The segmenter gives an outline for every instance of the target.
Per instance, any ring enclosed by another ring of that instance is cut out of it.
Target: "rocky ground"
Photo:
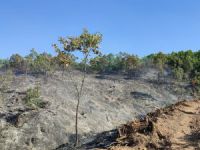
[[[16,76],[9,89],[3,93],[0,103],[0,148],[3,150],[39,150],[62,149],[66,148],[66,145],[74,142],[74,128],[76,99],[76,95],[72,81],[67,72],[63,77],[59,71],[53,77],[46,79],[42,77],[27,76],[21,75]],[[149,71],[147,73],[138,78],[130,79],[125,79],[124,76],[118,75],[101,75],[89,74],[86,80],[84,91],[84,95],[81,100],[79,118],[79,131],[81,144],[83,149],[94,149],[94,145],[96,138],[101,139],[99,136],[103,135],[108,137],[113,133],[116,133],[111,130],[135,118],[144,116],[145,114],[158,108],[167,106],[183,99],[189,100],[194,98],[191,95],[191,89],[187,83],[178,83],[167,80],[164,82],[156,82],[156,71]],[[28,88],[36,86],[39,82],[41,86],[41,99],[47,104],[44,108],[32,109],[24,104],[23,99],[25,92]],[[81,73],[76,70],[73,74],[74,81],[79,83]],[[101,146],[105,145],[106,141]]]

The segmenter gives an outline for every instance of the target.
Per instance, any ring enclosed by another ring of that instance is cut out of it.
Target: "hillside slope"
[[[31,149],[40,150],[47,150],[56,148],[65,143],[72,143],[74,140],[74,124],[75,116],[76,96],[74,91],[73,82],[67,73],[63,77],[59,71],[54,77],[50,78],[46,81],[41,77],[28,76],[26,79],[24,75],[18,75],[10,88],[4,95],[4,97],[1,101],[0,112],[0,147],[4,150],[14,150],[20,149],[27,150]],[[101,76],[90,74],[86,80],[84,95],[81,100],[81,105],[79,117],[79,125],[80,137],[82,144],[87,143],[93,140],[93,136],[104,131],[110,130],[135,118],[142,115],[142,116],[151,111],[164,106],[175,103],[180,99],[192,99],[190,90],[187,84],[171,82],[167,81],[159,84],[155,82],[156,72],[149,72],[142,77],[135,79],[128,80],[121,76],[114,75]],[[29,88],[35,86],[39,81],[41,85],[41,98],[48,103],[47,107],[39,109],[29,109],[22,101],[24,92]],[[79,82],[81,72],[74,72],[73,76],[76,82]]]

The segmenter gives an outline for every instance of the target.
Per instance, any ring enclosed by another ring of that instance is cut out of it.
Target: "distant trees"
[[[4,65],[4,61],[6,61],[4,59],[0,59],[0,67],[1,69]]]
[[[75,144],[77,147],[79,143],[78,136],[78,117],[80,101],[83,93],[84,86],[87,70],[89,68],[87,68],[91,55],[99,55],[100,53],[99,49],[99,45],[102,39],[102,35],[99,33],[92,34],[87,31],[89,30],[84,30],[82,34],[80,36],[76,36],[64,38],[60,38],[59,42],[63,48],[64,49],[60,49],[55,43],[54,45],[55,49],[58,54],[58,58],[60,62],[62,62],[68,69],[72,62],[72,58],[73,54],[71,53],[77,52],[83,56],[79,59],[82,59],[81,63],[83,74],[80,83],[80,87],[75,81],[74,83],[75,89],[77,96],[76,117],[75,123],[75,127],[76,139]],[[73,79],[72,75],[71,78]]]
[[[37,56],[34,60],[34,62],[32,64],[31,69],[34,73],[43,74],[47,76],[47,75],[52,73],[53,72],[55,68],[54,64],[52,60],[53,59],[51,55],[46,53],[41,53],[43,54],[37,55]]]
[[[27,66],[27,72],[33,73],[36,74],[43,74],[47,76],[47,75],[52,73],[55,69],[55,65],[56,65],[53,60],[55,58],[53,57],[49,54],[44,52],[44,53],[39,54],[33,49],[32,49],[29,55],[26,56],[25,59]]]
[[[161,52],[154,54],[149,55],[143,58],[140,58],[135,55],[132,55],[127,53],[109,54],[99,55],[93,58],[88,56],[90,58],[88,63],[86,65],[89,70],[98,73],[124,73],[130,77],[133,77],[138,70],[142,70],[142,67],[155,67],[158,71],[158,80],[164,75],[164,71],[168,72],[173,78],[179,80],[179,81],[183,80],[190,81],[199,76],[200,70],[200,51],[194,52],[190,50],[185,51],[173,52],[170,54],[165,54]],[[18,54],[14,54],[8,59],[0,59],[0,69],[4,68],[11,69],[17,73],[25,73],[49,75],[54,73],[57,70],[63,70],[67,66],[64,64],[69,64],[72,68],[80,70],[84,67],[84,60],[80,60],[76,61],[77,59],[75,55],[69,52],[57,51],[59,55],[54,57],[47,53],[43,53],[39,54],[33,48],[28,55],[24,57]],[[63,44],[66,43],[62,37],[59,41]],[[70,62],[63,62],[70,59]],[[64,47],[65,49],[69,47]]]
[[[9,65],[9,60],[7,59],[0,59],[0,69],[3,70],[1,69],[6,70],[6,68],[9,68],[10,64]]]
[[[191,80],[199,74],[200,70],[200,51],[194,52],[189,50],[187,51],[172,52],[171,54],[165,54],[161,52],[154,54],[149,55],[143,58],[140,58],[134,55],[128,54],[127,53],[109,54],[99,55],[95,57],[90,57],[89,61],[86,65],[89,70],[99,73],[126,73],[129,77],[133,77],[138,70],[141,70],[142,67],[152,67],[156,68],[159,72],[158,73],[158,80],[165,74],[163,74],[166,69],[168,73],[172,75],[175,79],[180,80]],[[58,56],[54,57],[47,53],[43,53],[39,54],[33,48],[27,56],[23,57],[18,54],[13,54],[9,60],[0,60],[0,68],[11,68],[14,72],[21,73],[42,74],[46,75],[53,74],[57,70],[64,70],[66,62],[62,62],[70,59],[70,66],[76,69],[81,70],[84,66],[84,60],[80,60],[76,61],[78,59],[72,53],[60,51]],[[61,37],[60,42],[66,42]]]
[[[9,64],[10,62],[10,67],[14,69],[16,71],[22,71],[23,73],[24,70],[25,62],[23,57],[18,54],[14,54],[10,57]]]
[[[39,54],[35,51],[37,50],[32,49],[28,55],[24,57],[20,56],[19,54],[15,54],[10,57],[9,62],[9,67],[15,72],[19,73],[23,73],[28,74],[28,73],[35,74],[41,74],[48,75],[54,72],[56,68],[56,65],[55,58],[51,56],[51,55],[47,53],[43,53]]]
[[[196,63],[195,53],[194,53],[190,50],[186,51],[181,51],[176,53],[176,52],[171,53],[168,58],[168,64],[172,70],[173,74],[175,78],[177,77],[177,73],[179,74],[179,78],[181,75],[183,80],[184,79],[189,80],[193,69],[194,69],[195,61]]]
[[[154,63],[155,68],[157,68],[159,72],[158,73],[158,80],[160,80],[160,79],[163,75],[166,65],[167,59],[167,55],[166,55],[161,52],[158,53],[151,56],[152,60],[153,65]]]
[[[179,81],[182,81],[184,78],[184,72],[183,68],[179,67],[175,68],[174,69],[173,67],[172,72],[173,77]]]
[[[200,50],[196,52],[194,52],[194,58],[195,60],[193,61],[194,65],[193,63],[193,68],[191,72],[190,77],[192,78],[191,82],[193,86],[194,86],[196,91],[193,92],[195,92],[199,94],[200,94]]]
[[[167,66],[171,69],[171,70],[173,77],[178,80],[181,81],[183,80],[191,82],[193,93],[199,93],[200,89],[200,51],[194,52],[190,50],[185,51],[173,52],[168,56]]]
[[[136,71],[138,68],[140,61],[138,57],[134,55],[130,55],[126,56],[123,60],[124,60],[125,67],[125,70],[128,74],[129,77],[131,77],[135,75]]]
[[[200,62],[200,51],[193,52],[192,50],[181,51],[177,52],[173,52],[170,54],[166,54],[159,52],[155,54],[151,54],[142,58],[140,58],[135,55],[121,52],[117,54],[103,54],[95,56],[95,55],[88,55],[86,64],[84,59],[77,59],[74,52],[77,50],[86,56],[84,52],[86,52],[85,46],[86,47],[91,45],[80,45],[81,43],[83,44],[83,37],[87,38],[91,38],[86,32],[78,38],[71,37],[65,38],[60,38],[60,42],[64,49],[62,50],[55,46],[58,56],[52,56],[47,53],[38,53],[33,48],[28,55],[24,57],[18,54],[14,54],[8,59],[0,59],[0,70],[7,70],[11,69],[15,73],[33,74],[35,75],[40,74],[48,76],[53,74],[56,70],[60,70],[64,71],[69,64],[71,68],[83,71],[82,68],[86,68],[93,72],[103,74],[108,73],[121,73],[131,78],[137,75],[136,73],[141,72],[147,68],[155,68],[158,72],[157,79],[159,81],[165,77],[171,77],[179,81],[188,81],[192,83],[196,83],[195,86],[199,86]],[[79,40],[82,38],[82,41]],[[95,41],[94,39],[90,39]],[[94,51],[95,54],[97,53]]]
[[[91,66],[92,70],[94,70],[100,73],[111,73],[116,72],[122,69],[122,64],[121,66],[122,59],[122,57],[121,59],[118,55],[110,54],[109,54],[107,55],[98,56],[90,60],[90,68]]]
[[[121,53],[121,52],[117,54],[116,55],[112,54],[98,56],[90,60],[90,65],[91,69],[98,72],[99,73],[114,73],[125,72],[130,76],[132,76],[134,71],[138,68],[140,61],[140,60],[137,56],[128,54],[126,53]]]

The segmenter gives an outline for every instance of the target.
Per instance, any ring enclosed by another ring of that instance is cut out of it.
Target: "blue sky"
[[[19,53],[23,55],[27,54],[31,48],[35,48],[39,51],[54,52],[53,48],[51,47],[52,43],[56,43],[59,36],[76,35],[80,34],[83,28],[87,28],[92,32],[101,32],[103,35],[103,41],[101,45],[101,48],[104,53],[116,53],[120,51],[136,54],[142,56],[160,51],[168,53],[172,51],[191,49],[196,50],[200,49],[200,0],[1,0],[0,5],[0,58],[6,58],[15,53]]]

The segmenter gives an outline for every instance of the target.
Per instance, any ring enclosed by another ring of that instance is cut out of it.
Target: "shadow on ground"
[[[200,130],[196,131],[194,131],[190,134],[185,136],[184,138],[188,141],[188,143],[185,147],[184,145],[184,148],[192,147],[198,150],[199,148],[200,150]]]
[[[151,95],[146,93],[135,91],[130,93],[134,99],[147,100],[145,99],[152,100],[157,100]]]
[[[72,133],[69,137],[69,143],[63,144],[57,147],[55,150],[76,150],[74,149],[82,150],[86,149],[88,150],[98,148],[104,149],[107,148],[113,144],[118,137],[119,133],[118,135],[118,130],[116,129],[114,130],[107,131],[100,133],[99,133],[93,136],[88,135],[88,136],[90,140],[88,140],[81,144],[81,146],[75,148],[73,142],[74,144],[75,139],[75,135],[73,134]],[[87,138],[87,135],[86,136]],[[84,142],[84,139],[83,140]]]

